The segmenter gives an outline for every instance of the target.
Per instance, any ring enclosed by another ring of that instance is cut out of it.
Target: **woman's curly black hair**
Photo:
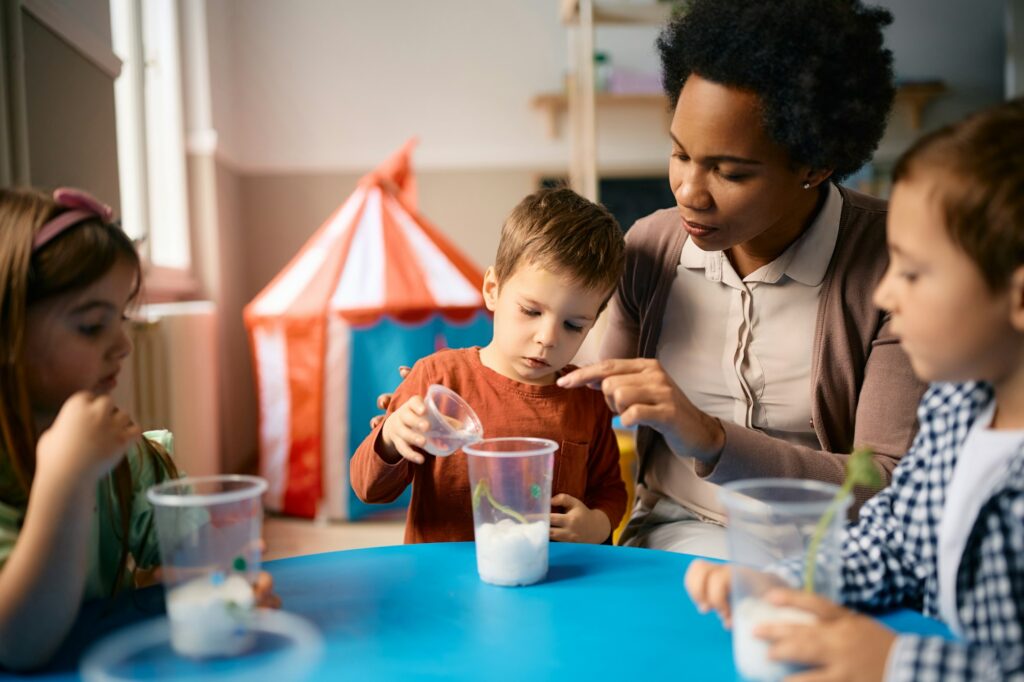
[[[720,84],[751,91],[760,97],[765,128],[770,137],[788,151],[793,163],[819,169],[833,169],[833,179],[840,180],[867,163],[882,137],[895,92],[891,52],[883,46],[882,28],[892,22],[892,16],[886,9],[863,6],[859,0],[691,0],[680,15],[663,30],[656,44],[661,56],[663,86],[674,108],[687,77],[692,73]]]

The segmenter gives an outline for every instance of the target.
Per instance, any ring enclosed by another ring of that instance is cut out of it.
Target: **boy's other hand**
[[[282,604],[281,598],[273,592],[273,578],[267,571],[261,571],[257,576],[253,589],[256,607],[279,609]],[[148,569],[136,569],[134,576],[134,587],[139,589],[158,584],[162,581],[163,575],[162,567],[156,566]]]
[[[563,493],[553,496],[551,501],[552,507],[560,507],[565,509],[565,513],[558,513],[552,512],[550,516],[550,539],[554,541],[600,544],[608,538],[612,530],[609,519],[603,511],[590,509],[583,502],[572,496]]]
[[[282,604],[282,599],[273,592],[273,578],[267,571],[261,571],[257,576],[253,589],[256,607],[279,609]],[[161,583],[163,578],[163,571],[161,566],[157,565],[149,568],[137,568],[134,572],[134,585],[136,589],[140,589]],[[257,541],[260,553],[264,553],[266,549],[266,542],[262,538]]]
[[[732,569],[729,565],[716,564],[700,560],[695,560],[690,564],[684,579],[684,583],[691,598],[701,613],[705,613],[710,610],[717,611],[727,629],[731,627],[730,594],[732,575]]]
[[[257,607],[278,609],[282,606],[282,601],[280,597],[274,593],[272,576],[267,571],[262,571],[258,574],[254,589],[254,594]]]
[[[430,427],[425,416],[426,410],[422,396],[413,396],[387,418],[381,432],[381,437],[384,448],[383,458],[391,463],[397,463],[401,457],[416,464],[424,463],[424,456],[414,448],[423,448],[426,443],[425,433]]]
[[[882,680],[889,652],[896,638],[895,633],[874,619],[842,607],[818,595],[790,589],[776,589],[766,594],[766,599],[774,605],[798,608],[816,615],[820,621],[813,624],[765,623],[755,628],[754,635],[769,642],[768,656],[772,659],[808,665],[814,669],[786,678],[794,680],[819,680],[861,682]]]
[[[383,393],[378,396],[376,403],[378,409],[386,411],[390,404],[393,393]],[[375,415],[369,422],[371,430],[376,429],[379,424],[385,419],[385,415]],[[400,377],[404,380],[410,372],[412,368],[405,366],[400,366],[399,371]]]

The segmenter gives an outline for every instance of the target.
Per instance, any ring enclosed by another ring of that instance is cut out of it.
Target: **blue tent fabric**
[[[349,394],[349,434],[348,453],[353,453],[369,432],[369,420],[380,413],[376,406],[376,397],[382,393],[393,391],[401,381],[397,370],[401,365],[412,366],[417,360],[443,348],[460,348],[490,343],[493,327],[490,315],[482,311],[463,324],[450,322],[439,314],[430,317],[423,323],[412,325],[384,317],[374,326],[352,330]],[[369,505],[361,502],[349,487],[348,494],[348,519],[357,520],[407,507],[411,491],[407,490],[393,503]]]

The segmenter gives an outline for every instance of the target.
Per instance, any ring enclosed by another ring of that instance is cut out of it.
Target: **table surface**
[[[281,560],[267,563],[286,610],[307,618],[322,632],[327,647],[314,675],[315,679],[456,679],[488,682],[499,680],[633,679],[639,670],[649,679],[736,680],[729,636],[714,614],[699,615],[684,591],[683,575],[694,557],[660,551],[617,547],[552,543],[548,577],[537,585],[514,588],[490,586],[478,580],[473,543],[443,543],[343,551]],[[30,677],[35,680],[78,680],[75,667],[85,647],[105,633],[159,611],[163,596],[159,589],[117,606],[113,613],[85,612],[51,669]],[[882,620],[895,630],[949,636],[943,625],[907,610],[883,615]]]

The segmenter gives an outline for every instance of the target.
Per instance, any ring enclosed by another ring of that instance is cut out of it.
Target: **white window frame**
[[[119,169],[123,227],[129,235],[140,241],[140,252],[147,264],[146,289],[148,297],[162,300],[194,296],[197,288],[192,268],[179,33],[178,6],[176,0],[110,0],[113,50],[124,64],[115,85]]]

